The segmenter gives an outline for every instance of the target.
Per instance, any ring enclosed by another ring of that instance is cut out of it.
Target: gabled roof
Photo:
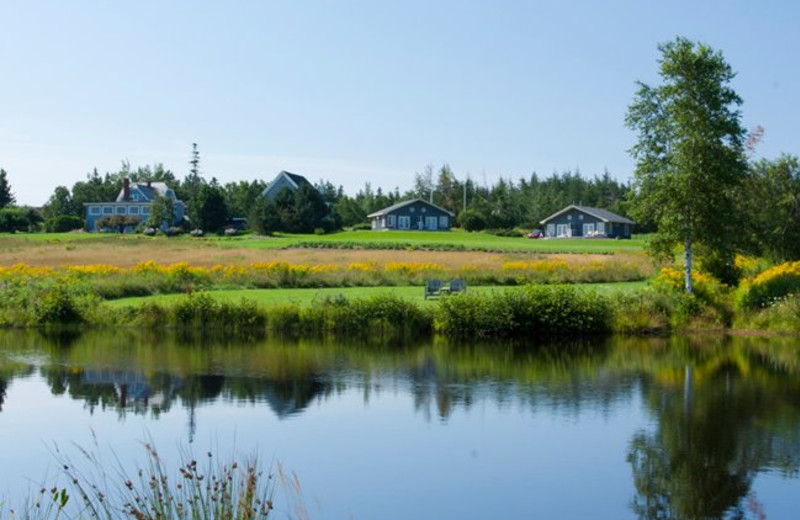
[[[262,196],[266,196],[270,192],[272,187],[278,185],[279,181],[284,178],[292,189],[297,190],[303,183],[313,187],[313,184],[311,183],[303,176],[282,170],[267,186],[262,193]],[[273,198],[276,194],[272,194]]]
[[[130,184],[130,190],[137,190],[147,199],[143,202],[152,202],[156,196],[162,196],[170,198],[175,201],[177,201],[174,191],[163,182],[136,182]],[[116,200],[116,202],[124,202],[125,188],[123,187],[120,191]]]
[[[559,211],[540,221],[540,224],[544,224],[548,221],[561,215],[573,209],[595,217],[605,222],[609,222],[627,224],[635,224],[634,222],[627,218],[616,214],[604,209],[584,206],[578,206],[573,204]]]
[[[419,198],[410,200],[404,201],[385,208],[376,212],[367,215],[367,218],[382,216],[399,209],[417,202],[420,202],[426,205],[437,209],[453,217],[454,215],[453,213],[441,207]]]

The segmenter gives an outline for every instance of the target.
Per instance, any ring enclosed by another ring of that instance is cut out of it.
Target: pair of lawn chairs
[[[430,280],[427,280],[425,288],[425,299],[432,297],[437,297],[465,292],[467,288],[466,283],[463,279],[452,279],[447,286],[441,280],[435,279]]]

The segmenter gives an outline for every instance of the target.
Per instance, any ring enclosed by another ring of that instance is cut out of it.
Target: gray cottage
[[[571,205],[566,208],[548,217],[540,222],[544,226],[546,238],[582,237],[590,238],[631,238],[631,227],[635,222],[604,209],[581,206]]]
[[[287,188],[293,192],[297,190],[302,184],[307,184],[313,187],[313,186],[305,177],[286,171],[281,171],[262,193],[262,196],[273,201],[278,194],[283,188]]]
[[[415,199],[398,203],[368,215],[372,226],[372,230],[424,230],[428,231],[445,230],[450,230],[454,214],[440,207],[421,199]]]

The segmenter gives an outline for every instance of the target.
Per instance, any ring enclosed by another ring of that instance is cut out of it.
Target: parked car
[[[541,230],[535,229],[536,230],[532,230],[528,235],[527,233],[527,238],[531,239],[535,239],[544,238],[544,234]]]

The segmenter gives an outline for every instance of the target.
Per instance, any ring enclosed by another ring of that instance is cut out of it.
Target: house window
[[[141,214],[146,215],[147,215],[151,212],[149,212],[150,207],[145,205],[141,207]]]
[[[126,213],[126,209],[128,209],[124,206],[118,206],[116,209],[116,214],[121,215],[127,214]]]
[[[557,237],[571,237],[571,226],[568,224],[558,224],[557,226],[556,233]]]
[[[578,217],[579,220],[583,220],[584,216],[583,214],[579,214]]]
[[[90,209],[90,214],[93,215],[100,215],[102,210],[101,207],[97,206],[91,206]]]
[[[416,210],[414,209],[416,208],[412,207],[408,210],[412,213]]]
[[[567,215],[567,220],[572,220],[572,215]]]
[[[439,227],[445,229],[449,227],[448,218],[447,216],[440,216],[439,221]]]
[[[555,224],[547,224],[546,229],[546,236],[548,237],[552,237],[556,235],[556,228]]]
[[[128,209],[128,214],[133,215],[138,215],[139,213],[139,206],[130,206]]]
[[[387,227],[392,228],[396,227],[395,226],[395,215],[388,215],[387,218]]]
[[[596,233],[599,235],[604,235],[606,234],[605,227],[605,223],[603,222],[598,222],[596,225]]]
[[[584,223],[583,226],[583,235],[588,237],[596,235],[595,234],[595,227],[594,223]]]
[[[405,230],[410,229],[411,225],[411,221],[410,216],[398,216],[398,227],[399,229],[403,229]]]
[[[426,208],[424,206],[422,209],[421,207],[421,212],[424,213],[426,212]]]
[[[104,206],[103,209],[103,214],[113,214],[113,207],[111,206]]]

